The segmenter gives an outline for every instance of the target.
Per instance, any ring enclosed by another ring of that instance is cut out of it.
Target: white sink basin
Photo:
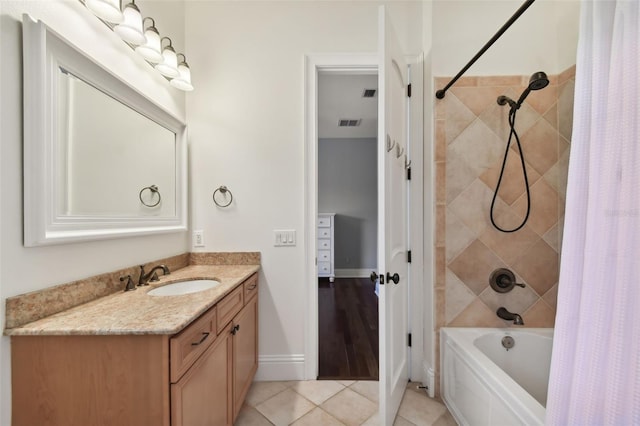
[[[214,280],[191,280],[189,281],[183,281],[165,285],[151,290],[146,294],[153,296],[176,296],[189,294],[203,291],[211,289],[219,285],[221,283]]]

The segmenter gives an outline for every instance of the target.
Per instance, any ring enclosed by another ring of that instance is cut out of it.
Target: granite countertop
[[[137,291],[120,292],[92,301],[18,327],[6,329],[4,334],[12,336],[29,335],[101,335],[152,334],[171,335],[177,333],[220,300],[242,282],[260,269],[260,265],[189,265],[166,276],[161,276],[159,281],[143,287],[137,287]],[[222,283],[215,288],[195,293],[178,296],[149,296],[148,291],[160,286],[190,279],[214,279]]]

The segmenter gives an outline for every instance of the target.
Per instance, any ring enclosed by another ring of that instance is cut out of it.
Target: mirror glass
[[[186,231],[187,204],[186,125],[180,120],[61,37],[43,23],[25,15],[23,21],[24,101],[24,246],[33,246],[168,232]],[[173,90],[167,83],[167,87],[158,86],[157,90]]]
[[[76,215],[119,216],[154,215],[175,216],[175,133],[148,118],[60,67],[59,74],[58,112],[59,144],[59,164],[66,164],[59,171],[65,175],[60,176],[58,188],[58,214],[72,216]]]

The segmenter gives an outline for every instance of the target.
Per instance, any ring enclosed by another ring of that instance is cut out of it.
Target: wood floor
[[[378,380],[378,299],[374,292],[374,285],[368,278],[336,278],[334,283],[330,284],[328,280],[321,278],[318,285],[319,315],[319,379]]]

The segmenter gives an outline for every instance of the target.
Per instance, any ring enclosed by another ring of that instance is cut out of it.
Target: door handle
[[[379,278],[381,286],[382,285],[384,285],[384,275],[379,275],[374,271],[372,271],[370,275],[370,279],[374,284]]]
[[[398,284],[400,280],[400,277],[398,273],[394,273],[392,276],[388,271],[386,275],[387,279],[387,282],[393,281],[395,283],[393,284]]]

